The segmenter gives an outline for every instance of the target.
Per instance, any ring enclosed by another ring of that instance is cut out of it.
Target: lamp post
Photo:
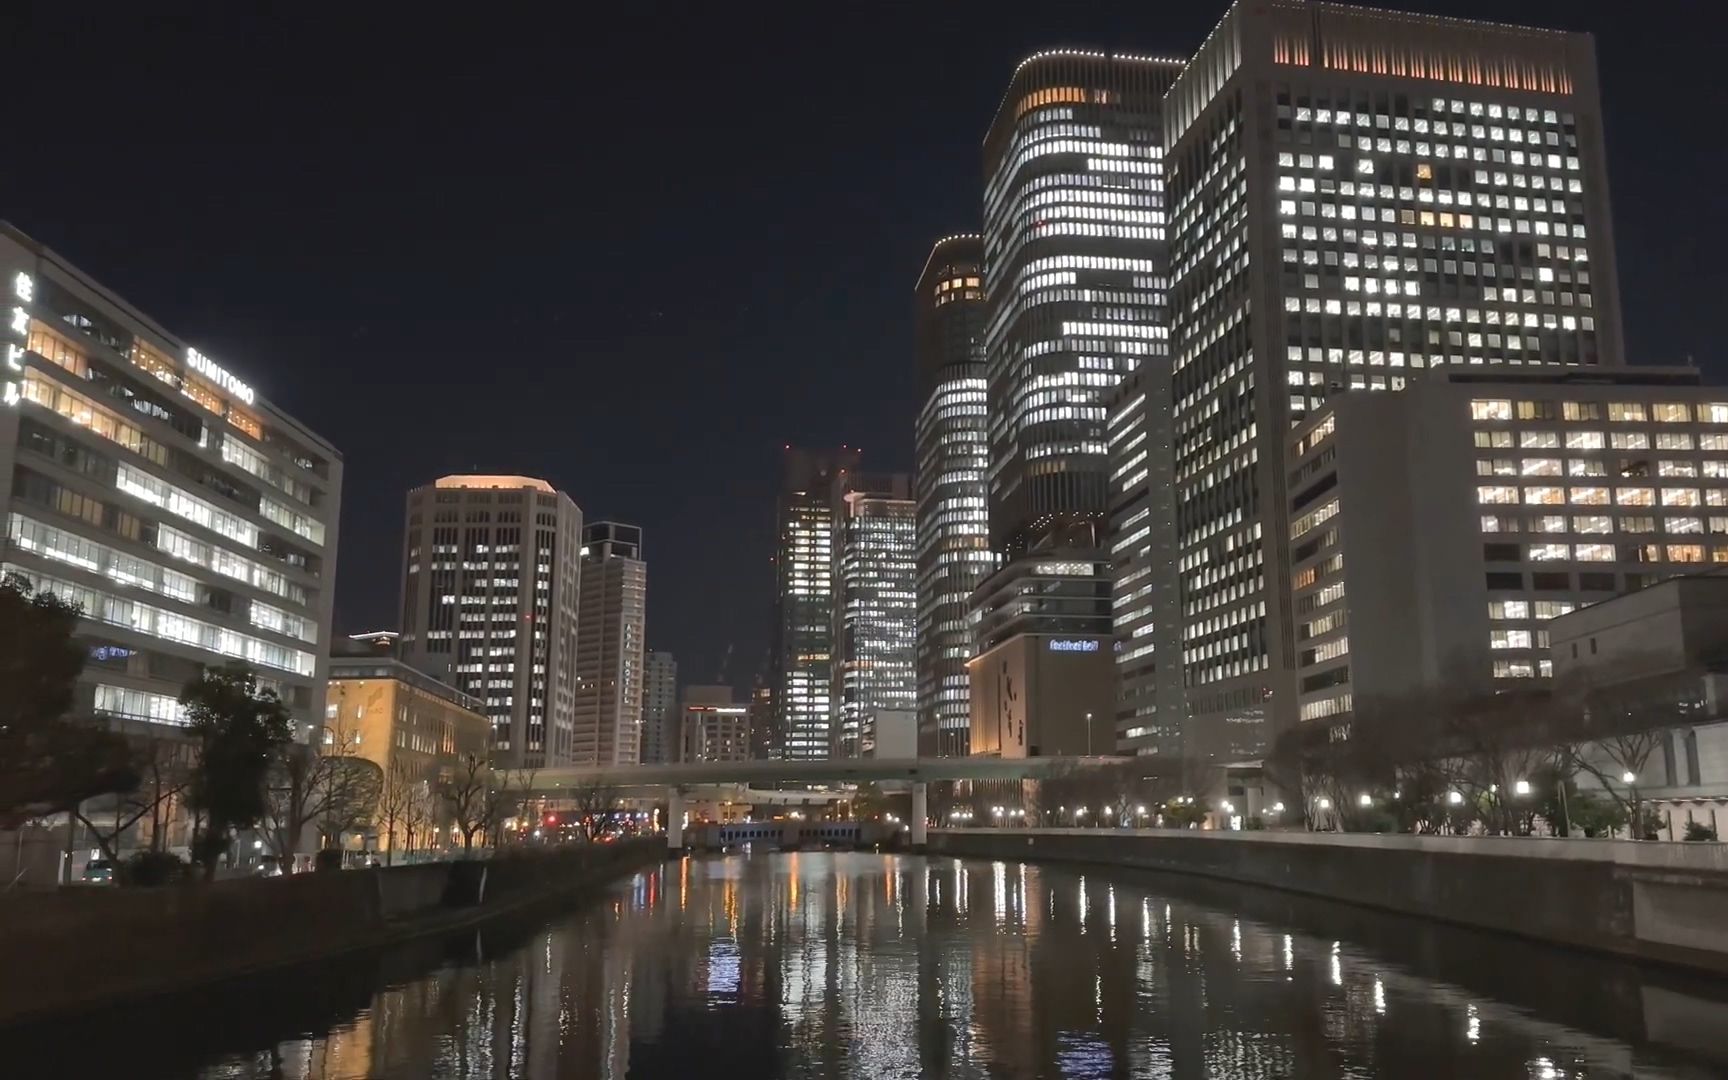
[[[1085,716],[1087,740],[1087,756],[1093,756],[1093,734],[1092,730],[1093,720],[1093,712],[1085,712]]]

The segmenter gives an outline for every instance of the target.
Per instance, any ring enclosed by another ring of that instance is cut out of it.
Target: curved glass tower
[[[967,662],[973,650],[966,609],[971,592],[991,568],[985,500],[987,457],[983,330],[984,326],[983,245],[978,235],[958,235],[937,241],[920,275],[915,292],[918,380],[922,405],[916,427],[917,706],[920,754],[963,755],[969,753],[969,699]]]

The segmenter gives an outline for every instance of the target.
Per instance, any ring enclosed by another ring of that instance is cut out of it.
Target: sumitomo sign
[[[255,402],[255,392],[253,388],[195,349],[188,348],[185,359],[188,367],[249,405]]]

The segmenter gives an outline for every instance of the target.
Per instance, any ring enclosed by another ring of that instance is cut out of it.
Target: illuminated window
[[[1691,411],[1688,405],[1681,403],[1657,403],[1652,406],[1652,417],[1656,422],[1667,423],[1682,423],[1691,421]]]
[[[1653,506],[1655,501],[1653,488],[1617,488],[1616,493],[1616,504],[1624,506]]]
[[[1512,419],[1512,404],[1510,400],[1483,400],[1479,399],[1471,401],[1471,413],[1472,419],[1480,421],[1506,421]]]

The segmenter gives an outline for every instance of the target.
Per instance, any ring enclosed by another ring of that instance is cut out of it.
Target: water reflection
[[[373,993],[356,1014],[225,1052],[212,1034],[201,1067],[133,1048],[125,1074],[308,1080],[368,1077],[1312,1077],[1695,1077],[1723,1075],[1728,1010],[1719,987],[1505,939],[1448,930],[1275,894],[1189,880],[979,861],[807,852],[686,860],[636,875],[591,907],[515,939],[479,938],[477,960],[438,963]]]

